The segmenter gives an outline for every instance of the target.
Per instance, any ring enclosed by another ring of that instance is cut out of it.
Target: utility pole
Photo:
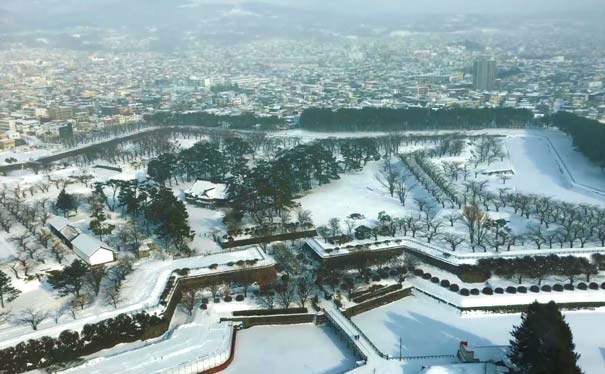
[[[402,339],[400,335],[399,340],[399,359],[401,362],[402,358]]]

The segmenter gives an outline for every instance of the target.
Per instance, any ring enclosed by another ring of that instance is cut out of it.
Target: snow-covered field
[[[471,346],[479,347],[484,346],[505,345],[509,344],[511,327],[520,323],[520,314],[493,315],[487,314],[467,315],[461,316],[457,310],[444,304],[439,303],[428,297],[422,296],[412,296],[354,317],[353,320],[385,354],[399,355],[399,339],[401,338],[403,355],[411,356],[455,354],[460,341],[468,341]],[[573,332],[577,352],[581,355],[580,364],[587,374],[601,374],[605,363],[605,338],[603,334],[595,333],[595,327],[605,323],[605,311],[590,311],[565,312],[565,317]]]
[[[574,185],[566,172],[557,161],[557,155],[550,149],[547,138],[522,136],[524,137],[508,137],[504,139],[505,146],[508,151],[514,174],[509,182],[515,189],[527,193],[533,193],[552,197],[570,202],[596,204],[602,205],[605,199],[602,195],[595,194],[583,188]],[[592,173],[594,166],[586,161],[576,160],[568,169],[575,175],[582,175],[585,182],[588,186],[597,188],[605,186],[605,175],[601,173],[600,178]],[[587,175],[594,176],[594,178],[586,178]],[[562,146],[562,150],[567,149]]]
[[[303,208],[311,211],[313,222],[317,225],[326,225],[331,218],[336,217],[343,220],[352,213],[360,213],[369,218],[375,219],[380,211],[384,211],[395,216],[401,216],[406,211],[396,197],[391,197],[382,185],[376,180],[375,176],[381,168],[382,163],[378,161],[369,161],[363,170],[342,175],[340,179],[333,181],[329,184],[314,189],[309,193],[298,200]]]
[[[235,358],[229,367],[225,370],[224,374],[307,374],[311,373],[338,374],[355,367],[355,357],[349,352],[344,343],[326,326],[317,326],[309,324],[301,325],[277,326],[259,326],[239,331],[236,340]]]

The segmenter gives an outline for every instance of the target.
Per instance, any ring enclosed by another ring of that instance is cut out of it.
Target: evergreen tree
[[[48,283],[55,289],[57,289],[62,296],[72,293],[78,297],[84,281],[84,277],[88,271],[88,268],[85,263],[77,259],[72,262],[72,264],[66,267],[61,271],[52,272],[48,277]]]
[[[575,347],[570,329],[555,303],[551,301],[547,304],[532,303],[522,315],[521,320],[521,325],[515,326],[512,332],[511,349],[508,357],[521,374],[583,374],[577,363],[580,356],[574,352]]]
[[[12,286],[12,280],[7,274],[0,270],[0,304],[3,309],[5,306],[5,302],[10,302],[14,300],[22,292]]]
[[[63,215],[66,216],[73,210],[77,212],[78,204],[76,200],[73,195],[66,193],[65,189],[62,189],[58,196],[55,204],[55,208],[63,212]]]
[[[92,219],[89,224],[89,228],[102,240],[104,235],[109,235],[114,231],[115,225],[110,224],[106,222],[107,218],[103,209],[103,205],[97,203],[92,206],[93,211],[91,215]]]

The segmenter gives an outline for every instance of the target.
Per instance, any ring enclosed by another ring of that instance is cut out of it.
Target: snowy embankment
[[[511,338],[510,333],[514,325],[520,324],[520,314],[505,314],[461,315],[457,310],[425,296],[418,294],[353,317],[354,321],[384,353],[394,356],[399,356],[400,342],[403,356],[413,356],[455,354],[460,341],[468,341],[472,347],[479,347],[508,345]],[[577,351],[581,356],[579,361],[586,374],[601,374],[605,363],[605,357],[601,354],[605,347],[605,338],[594,330],[595,326],[601,326],[605,320],[605,311],[571,311],[563,313],[573,333]],[[419,365],[428,363],[410,361],[403,367],[413,374],[419,370]]]
[[[193,322],[179,326],[162,340],[140,347],[110,355],[92,359],[77,367],[64,371],[64,373],[84,373],[88,374],[103,373],[122,373],[135,374],[162,373],[166,374],[173,373],[190,374],[199,373],[218,366],[226,362],[230,358],[233,335],[233,326],[231,322],[218,323],[213,319],[208,317],[207,312],[197,311]]]
[[[565,147],[555,149],[547,136],[516,136],[504,138],[504,144],[513,167],[514,174],[507,185],[521,192],[538,194],[576,203],[583,203],[603,205],[603,185],[605,178],[603,174],[599,176],[591,172],[595,167],[590,161],[585,160],[569,165],[559,156],[559,152],[570,152],[569,148]],[[584,182],[581,186],[573,180],[576,173],[584,176],[588,174],[594,176],[588,179],[582,178]]]
[[[211,264],[225,264],[242,260],[259,260],[253,267],[262,267],[272,265],[274,260],[262,254],[258,248],[253,247],[240,251],[226,252],[208,256],[203,256],[163,261],[154,260],[143,263],[128,277],[124,284],[122,296],[126,302],[117,309],[112,309],[101,312],[90,307],[89,314],[68,322],[56,324],[51,320],[47,320],[40,325],[37,331],[33,331],[26,325],[10,326],[0,330],[0,348],[8,347],[29,339],[35,339],[45,336],[57,336],[64,330],[68,329],[78,331],[86,324],[93,323],[124,313],[130,313],[145,310],[151,313],[160,312],[162,308],[159,304],[160,296],[169,277],[175,269],[190,268],[195,275],[212,274],[233,270],[233,268],[226,265],[220,266],[214,270],[206,269]]]

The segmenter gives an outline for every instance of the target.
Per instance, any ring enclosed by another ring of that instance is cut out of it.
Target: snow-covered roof
[[[191,188],[185,192],[190,195],[195,195],[196,197],[210,199],[226,199],[227,195],[227,185],[220,183],[214,183],[207,181],[201,180],[197,180]]]
[[[85,255],[89,257],[93,255],[97,251],[100,249],[110,250],[104,243],[92,236],[82,233],[75,238],[72,242],[72,245]]]
[[[69,221],[63,217],[56,216],[56,217],[51,218],[48,220],[48,224],[58,231],[62,230],[62,229],[68,225],[69,225]]]

